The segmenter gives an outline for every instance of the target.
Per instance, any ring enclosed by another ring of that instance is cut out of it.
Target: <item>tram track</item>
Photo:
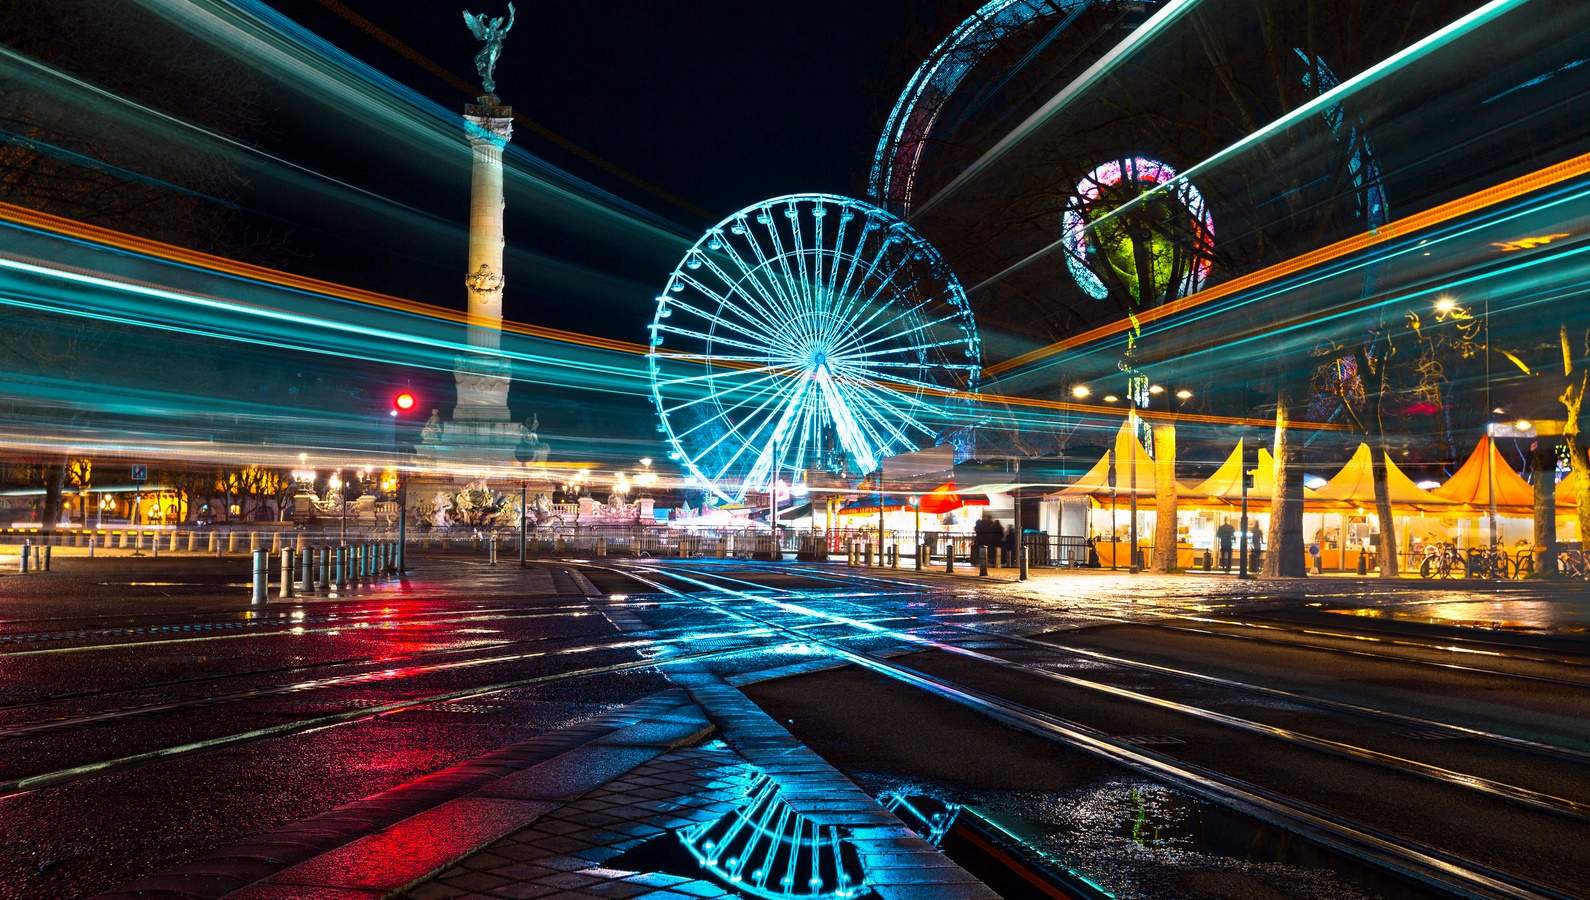
[[[872,654],[837,647],[842,658],[986,712],[993,717],[1105,757],[1155,777],[1167,776],[1176,785],[1250,814],[1257,809],[1279,826],[1334,846],[1407,874],[1418,870],[1425,881],[1432,877],[1449,890],[1504,896],[1564,896],[1553,887],[1356,823],[1347,821],[1309,804],[1198,766],[1116,740],[1100,731]],[[1286,735],[1294,744],[1318,751],[1327,749],[1354,760],[1428,778],[1454,788],[1475,791],[1543,813],[1579,819],[1585,815],[1585,804],[1447,770],[1413,760],[1394,759],[1363,748],[1338,746]],[[923,649],[938,649],[1009,670],[1058,678],[1069,685],[1188,714],[1187,706],[1097,683],[1038,669],[941,641],[919,639],[909,642]],[[1204,720],[1282,738],[1273,728],[1215,713],[1198,716]],[[728,588],[746,601],[771,604],[784,612],[814,613],[805,607]],[[774,621],[711,600],[713,607],[779,628]],[[706,579],[696,584],[710,587],[710,581],[740,581],[717,573],[698,573]],[[963,627],[980,639],[999,641],[1009,636]],[[651,568],[648,574],[690,582],[692,577]],[[645,578],[658,590],[671,591],[663,584]],[[935,623],[942,627],[956,627],[957,623]]]
[[[1446,733],[1455,738],[1470,739],[1494,745],[1507,750],[1542,755],[1581,764],[1590,764],[1590,752],[1441,720],[1251,683],[1230,677],[1208,674],[1061,643],[1057,640],[1042,639],[993,631],[960,623],[939,621],[941,625],[987,639],[1002,641],[1038,651],[1068,655],[1213,686],[1262,695],[1284,701],[1390,723],[1405,727]],[[843,579],[811,575],[833,583],[844,583]],[[897,585],[902,582],[886,579],[868,578]],[[1389,655],[1382,658],[1396,662],[1401,658]],[[1127,624],[1145,624],[1123,620]]]

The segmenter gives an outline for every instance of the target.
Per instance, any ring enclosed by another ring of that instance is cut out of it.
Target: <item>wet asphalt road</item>
[[[680,654],[723,651],[703,664],[730,676],[824,664],[827,644],[907,658],[921,670],[1090,721],[1110,734],[1169,734],[1183,742],[1175,752],[1379,823],[1419,821],[1417,836],[1557,884],[1581,859],[1526,852],[1530,841],[1585,822],[1204,721],[909,643],[903,636],[978,647],[1012,663],[1090,678],[1155,696],[1489,778],[1554,797],[1590,803],[1584,759],[1546,756],[1492,743],[1419,737],[1419,728],[1365,728],[1362,718],[1265,697],[1225,684],[1198,684],[1077,655],[1082,650],[1362,704],[1590,753],[1585,649],[1577,638],[1438,628],[1416,620],[1442,597],[1410,588],[1389,603],[1384,591],[1332,583],[1300,597],[1250,583],[1098,577],[1028,588],[727,561],[658,565],[635,561],[488,567],[476,556],[421,557],[413,577],[334,597],[297,598],[250,609],[231,560],[65,560],[51,576],[0,579],[0,897],[82,896],[644,696],[665,686],[667,662]],[[1115,781],[1069,752],[972,716],[927,736],[905,723],[936,721],[946,700],[896,686],[878,694],[878,676],[850,669],[768,682],[752,694],[832,760],[869,784],[921,780],[933,791],[994,790],[1055,797]],[[965,628],[1065,643],[1067,653],[994,642]],[[1474,847],[1482,827],[1507,829],[1507,840]],[[599,671],[650,656],[661,668]],[[1554,601],[1518,595],[1528,617]],[[1065,764],[1061,785],[1032,775]],[[1500,674],[1449,667],[1453,657]],[[944,760],[976,763],[977,778]],[[1494,607],[1494,596],[1453,601]],[[1296,772],[1323,773],[1301,784]]]

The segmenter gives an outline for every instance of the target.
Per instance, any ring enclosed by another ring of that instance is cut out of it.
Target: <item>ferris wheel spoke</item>
[[[912,345],[905,348],[898,348],[894,347],[867,351],[859,353],[846,353],[839,357],[843,360],[863,360],[880,356],[888,356],[904,352],[914,352],[964,344],[964,338],[953,338],[944,340]]]
[[[789,371],[789,366],[758,366],[741,369],[736,368],[726,372],[710,372],[703,374],[664,379],[657,382],[658,387],[665,387],[681,384],[724,378],[741,377],[754,374],[784,371]],[[714,357],[698,354],[659,354],[669,359],[696,360],[711,362],[733,357]]]
[[[885,238],[884,242],[870,264],[853,294],[848,294],[844,299],[844,304],[833,319],[834,324],[845,322],[853,312],[861,310],[876,302],[877,297],[893,282],[894,278],[909,260],[902,260],[890,270],[887,277],[878,282],[870,297],[863,301],[862,296],[866,291],[867,286],[872,283],[879,266],[892,247],[892,238]],[[840,337],[836,334],[829,334],[830,338]]]
[[[744,487],[750,487],[763,482],[771,490],[775,488],[782,455],[778,448],[784,444],[787,451],[790,426],[806,405],[805,396],[810,386],[802,385],[800,390],[793,392],[776,417],[776,423],[763,448],[758,454],[744,480]],[[752,437],[751,442],[755,443],[760,434],[760,430]],[[767,422],[775,422],[775,416],[769,416]]]
[[[800,210],[793,202],[786,206],[784,214],[790,223],[792,243],[790,253],[794,256],[796,267],[796,276],[793,286],[798,296],[802,298],[804,307],[810,309],[814,307],[814,298],[811,293],[812,282],[808,280],[805,261],[805,246],[800,221]],[[772,230],[776,236],[777,231],[775,226]]]
[[[749,282],[763,300],[768,322],[781,322],[791,313],[788,304],[783,299],[772,279],[764,274],[758,274],[765,266],[765,262],[756,266],[750,265],[739,253],[732,240],[721,240],[722,251],[739,270],[741,275],[739,279],[730,278],[727,274],[719,274],[729,283]],[[743,231],[745,227],[743,220],[737,224]]]
[[[788,293],[787,266],[785,268],[786,278],[782,281],[774,275],[774,265],[772,260],[763,250],[752,229],[742,224],[746,246],[750,248],[758,263],[754,271],[764,273],[762,276],[775,295],[780,298],[782,308],[789,321],[799,321],[799,303]],[[754,272],[748,271],[748,275],[754,275]]]
[[[773,341],[777,339],[775,335],[763,330],[760,323],[753,320],[747,320],[747,325],[737,324],[693,305],[682,301],[674,301],[678,311],[686,312],[735,332],[749,331],[753,336]],[[705,295],[717,302],[720,308],[733,308],[721,298],[710,294]]]
[[[841,445],[863,471],[870,471],[876,464],[874,456],[851,409],[845,402],[831,375],[825,369],[818,372],[817,383],[829,420],[834,424],[835,431]]]
[[[857,334],[853,344],[848,344],[846,349],[863,350],[886,341],[897,341],[910,335],[952,322],[959,318],[959,313],[954,313],[929,321],[921,322],[902,331],[895,331],[871,340],[867,340],[870,336],[904,318],[916,316],[922,307],[911,307],[881,325],[875,327],[865,334]]]
[[[729,423],[729,427],[718,437],[703,448],[700,455],[704,458],[719,446],[723,441],[735,436],[746,423],[753,421],[765,411],[769,405],[782,400],[793,388],[788,385],[781,386],[776,384],[767,389],[761,390],[731,407],[719,411],[715,415],[692,427],[691,431],[721,419]],[[736,422],[729,418],[729,414],[763,395],[767,398],[753,411]],[[731,458],[731,462],[741,454],[749,444],[744,442],[739,450]],[[715,478],[721,478],[728,469],[727,465]]]
[[[791,323],[796,330],[798,343],[805,344],[812,339],[813,333],[805,313],[810,307],[805,291],[804,268],[800,252],[800,235],[797,216],[788,216],[786,211],[786,216],[791,219],[792,237],[796,244],[792,251],[786,251],[777,225],[770,212],[762,215],[770,220],[766,228],[773,252],[773,258],[777,263],[796,313]],[[799,278],[790,268],[789,259],[792,253],[795,257],[802,274]]]
[[[797,384],[789,394],[780,394],[766,402],[751,416],[734,425],[729,432],[709,446],[708,452],[730,434],[737,432],[741,426],[747,422],[759,420],[760,424],[743,439],[740,446],[714,476],[713,482],[721,482],[737,461],[747,450],[758,444],[758,440],[764,431],[776,418],[771,414],[760,418],[762,412],[775,400],[782,405],[787,396],[805,388],[805,384]],[[743,499],[744,493],[751,483],[750,472],[741,482],[738,496]]]
[[[702,340],[708,344],[719,343],[755,352],[765,353],[768,348],[718,335],[713,335],[698,331],[666,325],[659,325],[656,330],[664,331],[681,336]]]
[[[898,262],[885,278],[878,282],[876,287],[863,303],[852,304],[851,308],[859,315],[863,311],[870,310],[865,320],[855,325],[851,333],[860,332],[889,307],[879,302],[880,298],[887,289],[894,288],[895,295],[910,296],[916,281],[914,277],[905,285],[895,286],[894,281],[906,268],[910,263],[910,255],[906,254]],[[920,302],[914,306],[921,306]]]
[[[916,443],[896,427],[895,419],[917,429],[930,439],[936,438],[936,433],[919,422],[909,413],[897,408],[900,400],[917,400],[907,395],[883,391],[870,384],[853,384],[854,391],[871,401],[861,406],[863,410],[900,441],[901,448],[907,450],[916,449]],[[928,410],[938,411],[930,405],[916,401]],[[880,410],[887,410],[891,415],[883,415]]]
[[[781,376],[775,373],[747,382],[731,385],[727,390],[710,392],[670,407],[664,407],[663,412],[667,414],[676,414],[683,410],[708,401],[718,401],[731,392],[743,394],[748,392],[748,399],[731,407],[731,411],[738,408],[751,399],[761,396],[776,387],[775,381]],[[679,435],[680,436],[693,432],[699,423]]]
[[[782,316],[774,309],[779,305],[769,295],[759,279],[753,278],[735,253],[725,245],[728,258],[741,270],[741,279],[732,278],[707,256],[701,255],[703,263],[735,293],[743,297],[748,305],[756,311],[755,316],[740,312],[749,321],[756,321],[762,324],[764,329],[781,320]],[[754,298],[741,284],[749,281],[758,296]]]
[[[726,290],[719,293],[692,276],[682,275],[678,277],[709,299],[735,313],[762,333],[773,336],[767,329],[769,324],[777,321],[777,317],[768,315],[742,287],[732,281],[714,265],[707,263],[710,270],[725,282]],[[757,315],[749,313],[730,298],[737,293],[756,309]]]

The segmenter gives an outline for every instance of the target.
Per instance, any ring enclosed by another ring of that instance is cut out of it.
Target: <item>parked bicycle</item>
[[[1425,556],[1419,568],[1421,577],[1428,579],[1433,578],[1461,578],[1467,576],[1467,563],[1454,544],[1442,542],[1426,545]]]
[[[1487,578],[1510,579],[1517,576],[1517,564],[1501,545],[1494,545],[1488,548],[1472,548],[1468,550],[1466,562],[1469,577],[1478,578]]]
[[[1563,577],[1571,578],[1590,579],[1590,567],[1587,567],[1585,553],[1579,549],[1560,550],[1557,556],[1557,562],[1558,574]]]

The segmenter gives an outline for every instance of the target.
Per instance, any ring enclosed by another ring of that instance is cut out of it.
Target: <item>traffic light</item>
[[[417,404],[417,400],[414,394],[409,391],[401,391],[394,396],[392,402],[393,407],[392,411],[392,415],[397,416],[411,411]]]

